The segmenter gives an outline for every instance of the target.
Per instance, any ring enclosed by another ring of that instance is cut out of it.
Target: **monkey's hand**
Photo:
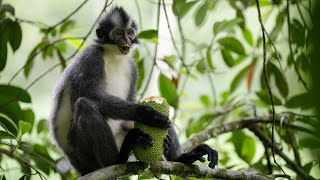
[[[198,146],[193,149],[188,153],[185,153],[180,156],[177,161],[180,162],[187,163],[185,164],[190,164],[198,160],[202,162],[205,162],[205,158],[202,156],[207,155],[208,155],[208,161],[210,161],[209,166],[210,168],[214,168],[217,165],[218,161],[218,155],[217,151],[205,144],[199,144]]]
[[[144,133],[141,129],[135,128],[133,129],[131,129],[128,134],[129,134],[129,136],[133,145],[139,144],[145,149],[153,145],[153,141],[151,136],[148,134]]]
[[[164,153],[165,155],[168,151],[170,147],[171,142],[171,138],[169,134],[164,138],[164,144],[163,145],[164,149]]]
[[[137,120],[142,123],[148,125],[161,128],[169,128],[171,124],[168,117],[159,112],[152,108],[148,106],[140,105],[139,104],[136,113]]]

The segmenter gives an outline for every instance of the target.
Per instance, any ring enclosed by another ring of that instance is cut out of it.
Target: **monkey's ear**
[[[105,35],[105,33],[101,28],[97,28],[96,30],[96,34],[99,39],[103,39]]]

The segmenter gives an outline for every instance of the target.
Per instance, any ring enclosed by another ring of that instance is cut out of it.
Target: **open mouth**
[[[121,52],[121,53],[126,54],[128,54],[129,50],[130,52],[131,46],[127,45],[123,45],[125,46],[119,46],[119,48]]]

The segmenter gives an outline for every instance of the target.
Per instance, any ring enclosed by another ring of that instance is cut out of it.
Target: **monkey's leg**
[[[153,145],[153,141],[151,136],[147,134],[143,133],[144,132],[140,129],[136,128],[132,129],[131,129],[126,136],[122,144],[118,158],[117,163],[126,163],[128,160],[130,154],[133,149],[134,145],[138,144],[139,142],[142,146],[142,147],[146,148],[149,146]]]
[[[218,161],[218,155],[217,151],[205,144],[200,144],[190,151],[191,152],[181,154],[181,150],[179,141],[176,134],[176,133],[172,126],[169,130],[169,135],[171,139],[170,144],[165,155],[166,159],[170,161],[182,162],[183,163],[190,164],[198,160],[205,163],[205,159],[203,157],[204,155],[208,155],[208,161],[210,161],[209,166],[210,168],[214,168],[217,165]]]
[[[70,140],[74,147],[74,151],[70,154],[69,158],[74,167],[83,175],[106,166],[116,163],[118,152],[114,138],[111,130],[109,126],[106,122],[104,117],[99,113],[98,109],[94,103],[88,99],[81,97],[76,101],[75,106],[74,117],[71,125]]]

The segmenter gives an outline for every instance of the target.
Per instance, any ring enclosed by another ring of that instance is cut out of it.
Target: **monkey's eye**
[[[133,37],[135,34],[134,30],[130,29],[127,31],[127,35]]]

